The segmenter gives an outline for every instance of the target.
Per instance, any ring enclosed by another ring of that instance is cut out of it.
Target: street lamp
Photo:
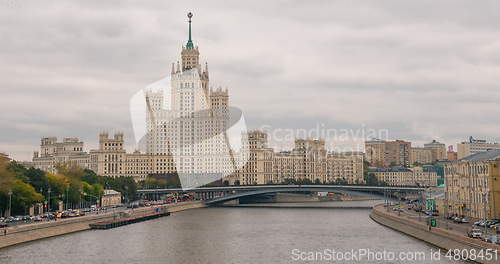
[[[96,204],[98,200],[99,202],[100,198],[99,197],[89,194],[85,192],[83,192],[84,197],[85,196],[89,196],[92,197],[96,199]]]
[[[65,196],[66,200],[66,211],[68,208],[68,195],[69,197],[68,193],[69,189],[69,184],[66,189],[66,198]]]
[[[50,199],[51,189],[49,186],[48,191],[48,212],[52,211],[51,210],[51,203]]]
[[[9,190],[8,194],[9,196],[9,216],[12,216],[12,210],[11,212],[12,206],[12,194],[13,194],[12,190]]]
[[[82,207],[82,189],[79,189],[79,209],[83,208]]]
[[[449,229],[448,220],[449,218],[448,213],[449,215],[448,209],[449,205],[448,204],[448,192],[449,191],[445,190],[445,204],[444,211],[445,211],[444,213],[445,217],[446,229]]]

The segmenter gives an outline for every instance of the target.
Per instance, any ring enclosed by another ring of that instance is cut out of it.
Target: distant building
[[[84,143],[77,138],[64,138],[62,142],[58,142],[56,137],[45,137],[41,139],[40,152],[34,152],[33,160],[32,161],[34,167],[48,172],[55,173],[57,164],[74,164],[84,168],[89,168],[89,154],[83,151]]]
[[[275,153],[273,149],[267,146],[267,133],[260,131],[250,131],[242,135],[242,151],[234,154],[235,158],[247,162],[233,174],[224,178],[228,184],[245,185],[275,183],[281,183],[286,179],[318,181],[325,183],[340,180],[350,183],[363,183],[363,155],[359,152],[335,153],[327,153],[324,140],[299,139],[295,140],[295,147],[292,151]],[[55,137],[42,139],[41,156],[36,152],[33,158],[33,167],[49,172],[56,172],[57,164],[71,164],[90,169],[100,176],[118,177],[123,176],[132,177],[137,181],[144,180],[150,175],[164,175],[177,173],[177,166],[172,161],[172,156],[166,155],[153,155],[137,152],[127,153],[124,147],[124,138],[123,133],[115,133],[111,138],[107,132],[101,132],[99,136],[99,147],[88,152],[83,152],[83,143],[77,139],[65,140],[59,143]]]
[[[447,155],[447,160],[450,161],[457,161],[458,159],[458,153],[453,150],[453,146],[451,144],[448,148]]]
[[[489,150],[500,150],[500,144],[498,143],[489,143],[485,140],[474,139],[471,135],[468,142],[464,142],[457,144],[457,150],[458,152],[457,157],[459,160],[471,155],[482,152],[485,152]]]
[[[490,151],[477,153],[464,158],[460,161],[445,163],[445,182],[447,194],[448,215],[456,215],[465,216],[482,219],[486,218],[491,219],[491,218],[500,219],[500,150],[494,150]]]
[[[106,207],[117,206],[121,204],[122,203],[121,198],[121,193],[114,190],[108,189],[110,190],[106,189],[108,190],[104,190],[104,194],[101,198],[101,207]]]
[[[27,162],[24,164],[52,173],[56,173],[58,164],[74,165],[86,169],[90,169],[100,176],[107,176],[111,177],[128,176],[133,177],[137,181],[144,179],[153,172],[156,162],[162,164],[160,158],[153,158],[150,156],[139,152],[127,153],[124,148],[124,144],[123,133],[116,133],[111,139],[106,131],[99,134],[99,148],[88,152],[83,151],[84,143],[77,138],[64,138],[62,142],[58,142],[56,137],[47,137],[41,139],[40,151],[35,152],[31,163]]]
[[[242,144],[243,142],[242,150],[240,154],[240,158],[245,157],[247,161],[245,165],[232,176],[227,179],[232,184],[250,185],[253,184],[265,184],[269,182],[274,182],[280,180],[273,176],[273,165],[274,153],[273,149],[267,146],[267,135],[265,132],[256,130],[256,131],[249,132],[242,135]]]
[[[425,144],[424,143],[424,148],[430,149],[432,152],[432,162],[434,162],[440,160],[446,160],[447,158],[446,145],[435,140],[432,141],[432,142]]]
[[[410,166],[411,142],[400,140],[390,141],[386,141],[375,139],[373,140],[365,141],[365,156],[367,161],[373,166],[379,167],[390,166]]]
[[[406,141],[402,140],[396,140],[394,141],[385,141],[385,151],[384,164],[387,166],[394,166],[392,165],[401,166],[410,166],[410,156],[411,142]]]
[[[239,184],[243,185],[258,184],[265,184],[269,183],[276,184],[281,183],[286,180],[309,180],[313,182],[329,183],[341,180],[351,184],[364,182],[363,175],[363,154],[358,152],[340,153],[330,153],[326,150],[324,140],[304,139],[299,139],[295,140],[295,147],[290,151],[275,152],[267,146],[267,133],[256,130],[244,134],[242,138],[243,147],[241,153],[237,153],[237,157],[247,160],[246,164],[232,176],[225,178],[230,185]]]
[[[404,168],[377,168],[370,171],[368,173],[376,177],[379,180],[377,181],[386,183],[390,186],[426,186],[433,187],[437,186],[437,181],[438,177],[436,172],[431,170],[425,170],[420,167],[415,167],[410,169]]]
[[[376,139],[374,139],[365,142],[365,157],[367,161],[368,161],[370,165],[380,167],[384,166],[385,162],[385,141]]]
[[[425,148],[412,147],[411,149],[410,158],[410,163],[413,164],[417,163],[420,164],[429,164],[433,163],[433,153],[431,149]]]

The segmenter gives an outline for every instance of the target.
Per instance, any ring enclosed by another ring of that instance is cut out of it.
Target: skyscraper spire
[[[193,15],[190,11],[187,15],[189,20],[188,19],[189,27],[189,37],[188,41],[186,45],[186,48],[191,49],[193,49],[194,46],[192,41],[191,32],[191,19]]]
[[[201,70],[201,68],[199,64],[199,53],[197,45],[196,47],[195,47],[192,40],[191,21],[193,15],[190,11],[187,15],[189,19],[188,21],[189,25],[189,38],[186,45],[182,47],[181,57],[182,59],[182,71],[198,68]]]

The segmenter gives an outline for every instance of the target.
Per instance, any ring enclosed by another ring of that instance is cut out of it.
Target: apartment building
[[[437,182],[438,176],[436,172],[431,170],[424,169],[420,167],[416,167],[412,168],[377,168],[369,172],[369,174],[373,175],[377,178],[379,182],[383,182],[391,186],[426,186],[433,187],[437,186]]]
[[[465,216],[482,219],[486,218],[491,219],[491,218],[500,219],[500,150],[490,150],[492,151],[481,152],[462,158],[460,161],[445,163],[445,183],[447,195],[448,214],[455,215]]]
[[[488,142],[485,140],[479,139],[475,139],[471,136],[467,142],[462,142],[458,144],[457,145],[457,157],[459,160],[471,155],[482,152],[485,152],[491,150],[500,150],[500,143],[494,143]]]

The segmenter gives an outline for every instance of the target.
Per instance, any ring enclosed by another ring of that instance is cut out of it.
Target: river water
[[[310,203],[296,204],[297,208],[258,207],[232,208],[204,208],[175,213],[170,216],[108,230],[90,230],[27,243],[0,250],[0,263],[83,263],[186,263],[190,264],[203,263],[459,263],[445,258],[444,253],[439,254],[437,249],[425,243],[377,224],[369,218],[370,209],[337,208],[341,206],[367,207],[375,202],[363,201],[361,202],[328,202],[316,203],[320,208],[304,208],[303,205],[315,205]]]

